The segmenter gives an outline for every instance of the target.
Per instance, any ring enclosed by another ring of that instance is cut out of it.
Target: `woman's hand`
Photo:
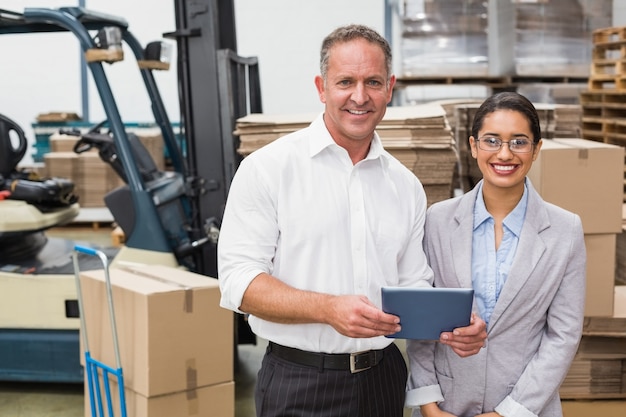
[[[486,323],[479,317],[473,313],[472,314],[469,326],[454,329],[453,332],[442,332],[440,338],[440,343],[445,344],[451,347],[455,353],[461,357],[467,357],[478,353],[486,344],[487,335],[486,328]]]

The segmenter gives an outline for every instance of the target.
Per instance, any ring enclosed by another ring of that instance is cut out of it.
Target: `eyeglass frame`
[[[513,140],[529,140],[531,147],[528,151],[519,151],[511,149],[510,144],[511,140],[503,141],[502,139],[492,136],[484,136],[486,137],[477,138],[476,140],[478,148],[484,151],[489,152],[499,152],[504,144],[508,144],[506,145],[509,146],[509,150],[513,153],[521,153],[519,154],[531,153],[534,149],[536,142],[532,140],[526,139],[528,138],[512,139]],[[500,142],[500,146],[496,149],[485,149],[480,146],[480,142],[488,138],[494,139]]]

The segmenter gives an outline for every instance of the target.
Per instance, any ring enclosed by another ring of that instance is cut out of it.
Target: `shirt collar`
[[[527,183],[525,180],[523,196],[512,212],[507,215],[502,224],[507,227],[514,234],[519,237],[523,225],[528,201],[528,188]],[[474,208],[474,222],[473,226],[474,230],[487,220],[492,217],[487,210],[484,202],[483,193],[483,181],[479,185],[476,202]]]
[[[310,125],[309,128],[311,132],[309,143],[309,148],[310,156],[312,157],[320,153],[324,149],[334,144],[335,143],[326,126],[323,119],[323,113],[320,113]]]
[[[482,180],[479,184],[479,188],[477,194],[476,201],[474,207],[474,223],[473,227],[475,231],[482,223],[483,223],[492,217],[487,210],[484,202],[483,193],[483,183]]]
[[[310,156],[312,157],[318,154],[323,150],[331,146],[338,146],[333,139],[324,122],[323,116],[324,114],[322,111],[310,125],[309,127],[312,131],[309,148]],[[371,142],[369,152],[365,159],[368,160],[373,160],[385,155],[384,148],[378,135],[375,131]]]

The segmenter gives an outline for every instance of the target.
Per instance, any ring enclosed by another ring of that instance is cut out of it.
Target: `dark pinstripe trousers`
[[[349,370],[322,370],[293,363],[266,352],[257,379],[255,401],[257,417],[402,417],[403,413],[407,375],[407,368],[403,357],[396,345],[392,344],[391,348],[387,349],[383,358],[377,366],[364,371],[352,374]]]

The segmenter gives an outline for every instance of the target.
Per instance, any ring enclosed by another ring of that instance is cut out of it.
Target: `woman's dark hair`
[[[474,138],[478,138],[478,134],[482,127],[485,117],[496,110],[511,110],[516,111],[524,115],[527,120],[528,120],[533,137],[533,142],[536,143],[541,139],[541,131],[539,117],[535,107],[527,98],[520,94],[515,92],[501,92],[493,95],[485,100],[481,105],[474,116],[471,134]]]

